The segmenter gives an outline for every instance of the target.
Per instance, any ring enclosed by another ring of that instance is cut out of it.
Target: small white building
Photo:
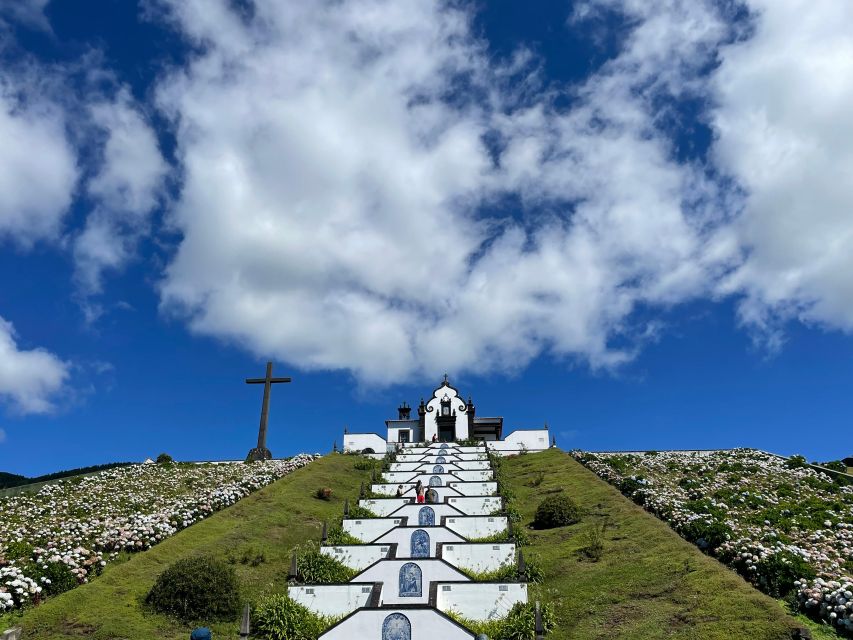
[[[485,442],[490,450],[503,455],[510,455],[524,451],[542,451],[550,446],[550,437],[547,427],[539,429],[519,429],[504,436],[503,417],[484,417],[476,415],[476,408],[470,396],[465,400],[456,388],[450,385],[446,375],[444,381],[432,392],[432,396],[426,403],[422,398],[417,409],[417,417],[412,418],[410,405],[404,402],[398,407],[398,418],[385,420],[386,432],[385,437],[375,433],[350,433],[344,429],[344,451],[383,455],[390,449],[408,448],[417,443],[452,442],[472,439]]]

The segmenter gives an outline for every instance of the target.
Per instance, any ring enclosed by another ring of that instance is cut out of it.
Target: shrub
[[[756,569],[753,573],[752,579],[764,592],[775,598],[783,598],[795,591],[794,581],[805,579],[813,579],[816,575],[815,569],[800,556],[789,552],[779,552],[766,557],[755,564]],[[751,572],[745,572],[748,576]]]
[[[503,511],[508,519],[513,525],[517,525],[521,520],[521,514],[518,510],[513,504],[509,504],[511,505],[506,506]]]
[[[162,453],[157,456],[156,461],[157,464],[170,464],[174,462],[173,457],[166,453]]]
[[[335,526],[328,531],[327,538],[327,544],[335,546],[359,544],[363,544],[363,542],[359,539],[345,531],[341,526]]]
[[[349,507],[349,519],[363,519],[374,518],[378,517],[376,513],[365,507],[358,505],[353,506]]]
[[[448,612],[453,618],[468,628],[476,634],[484,634],[491,640],[533,640],[535,636],[535,605],[531,603],[516,603],[506,617],[498,620],[482,621],[476,621],[465,619],[452,611]],[[555,617],[552,605],[544,602],[541,606],[542,619],[546,632],[553,629],[555,625]]]
[[[847,467],[843,462],[838,460],[821,463],[815,463],[826,468],[844,473],[848,472],[847,471]]]
[[[584,531],[581,536],[581,541],[583,545],[580,550],[585,555],[594,562],[600,560],[603,555],[604,549],[604,535],[607,527],[607,523],[591,523]]]
[[[304,583],[317,584],[342,583],[347,582],[356,574],[355,570],[351,569],[332,556],[320,552],[313,544],[309,544],[302,552],[297,554],[297,576],[299,581]]]
[[[49,562],[43,565],[33,565],[32,570],[27,572],[30,576],[42,585],[44,591],[43,595],[48,596],[56,595],[72,589],[78,585],[78,580],[72,572],[70,567],[61,561]],[[46,577],[47,581],[41,580]]]
[[[579,522],[581,518],[580,509],[571,498],[563,494],[557,494],[546,497],[539,505],[536,511],[533,524],[536,528],[545,529],[569,525]]]
[[[369,471],[373,469],[379,469],[382,465],[377,461],[376,461],[371,458],[366,458],[358,460],[354,463],[354,467],[356,470]]]
[[[3,554],[7,560],[24,559],[29,559],[32,555],[34,550],[33,546],[24,541],[18,541],[14,540],[7,543],[5,551]]]
[[[805,457],[801,455],[794,455],[784,462],[786,468],[792,469],[805,467],[807,465],[807,461]]]
[[[275,640],[314,640],[327,628],[333,624],[334,620],[316,615],[305,607],[295,602],[286,595],[275,594],[264,597],[257,604],[252,614],[252,626],[253,636]]]
[[[195,621],[233,620],[238,615],[240,608],[240,599],[237,578],[234,569],[225,563],[209,556],[198,556],[180,560],[174,563],[160,575],[146,598],[146,602],[157,612],[174,616],[186,622]]]
[[[697,519],[686,524],[682,529],[681,533],[688,540],[694,543],[701,549],[709,552],[714,550],[726,541],[730,539],[732,532],[730,527],[723,522],[713,519],[709,520],[701,519]]]
[[[324,500],[330,500],[332,495],[332,489],[327,487],[321,487],[316,490],[315,495],[316,498]]]

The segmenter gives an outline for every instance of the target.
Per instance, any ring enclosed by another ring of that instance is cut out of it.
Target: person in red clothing
[[[419,479],[416,485],[416,499],[417,503],[425,503],[425,492],[423,484]]]

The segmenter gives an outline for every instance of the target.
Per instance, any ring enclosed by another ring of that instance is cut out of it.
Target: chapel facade
[[[473,440],[485,442],[487,447],[498,451],[517,452],[522,450],[537,451],[546,449],[551,444],[547,426],[540,429],[520,429],[504,436],[504,417],[478,416],[476,407],[470,394],[466,399],[458,389],[450,383],[446,374],[443,381],[432,392],[428,400],[421,399],[414,416],[412,408],[407,402],[402,402],[397,409],[397,418],[385,420],[386,433],[384,437],[373,432],[349,433],[346,429],[344,435],[344,450],[373,454],[384,454],[389,449],[420,443],[469,441]]]

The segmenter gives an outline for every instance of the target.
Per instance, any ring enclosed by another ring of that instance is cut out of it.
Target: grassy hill
[[[561,451],[553,450],[507,460],[504,466],[510,488],[516,495],[524,524],[530,522],[539,500],[550,492],[564,490],[589,512],[584,522],[570,527],[530,533],[531,544],[524,552],[540,556],[546,573],[544,583],[536,589],[536,597],[555,602],[559,627],[549,638],[724,638],[785,639],[796,624],[775,601],[760,594],[732,572],[699,551]],[[266,561],[255,567],[237,562],[236,567],[249,601],[266,592],[284,591],[291,550],[309,539],[318,540],[322,521],[340,518],[344,497],[355,500],[361,480],[369,482],[369,472],[354,469],[359,457],[334,455],[322,458],[162,542],[149,551],[129,557],[126,562],[108,567],[100,578],[14,617],[0,618],[0,630],[15,623],[24,626],[26,640],[90,638],[146,638],[187,639],[190,628],[165,617],[145,612],[140,603],[160,572],[175,560],[192,554],[209,553],[225,558],[262,553]],[[604,554],[598,562],[588,561],[579,552],[588,523],[608,518]],[[212,626],[216,638],[236,637],[238,626],[237,622]],[[332,487],[334,496],[327,502],[313,497],[320,486]]]
[[[629,638],[633,640],[657,638],[711,639],[746,638],[753,640],[790,638],[793,627],[811,626],[816,638],[820,628],[788,616],[778,602],[758,592],[741,577],[678,536],[667,525],[639,507],[563,452],[555,450],[511,458],[504,462],[524,523],[530,523],[538,503],[548,494],[561,490],[573,498],[587,514],[583,522],[566,528],[530,532],[530,544],[524,552],[540,556],[546,573],[539,597],[555,603],[559,629],[548,637],[566,639]],[[606,522],[604,554],[598,562],[590,561],[581,550],[586,545],[585,532],[594,522]],[[837,637],[831,631],[826,637]]]

